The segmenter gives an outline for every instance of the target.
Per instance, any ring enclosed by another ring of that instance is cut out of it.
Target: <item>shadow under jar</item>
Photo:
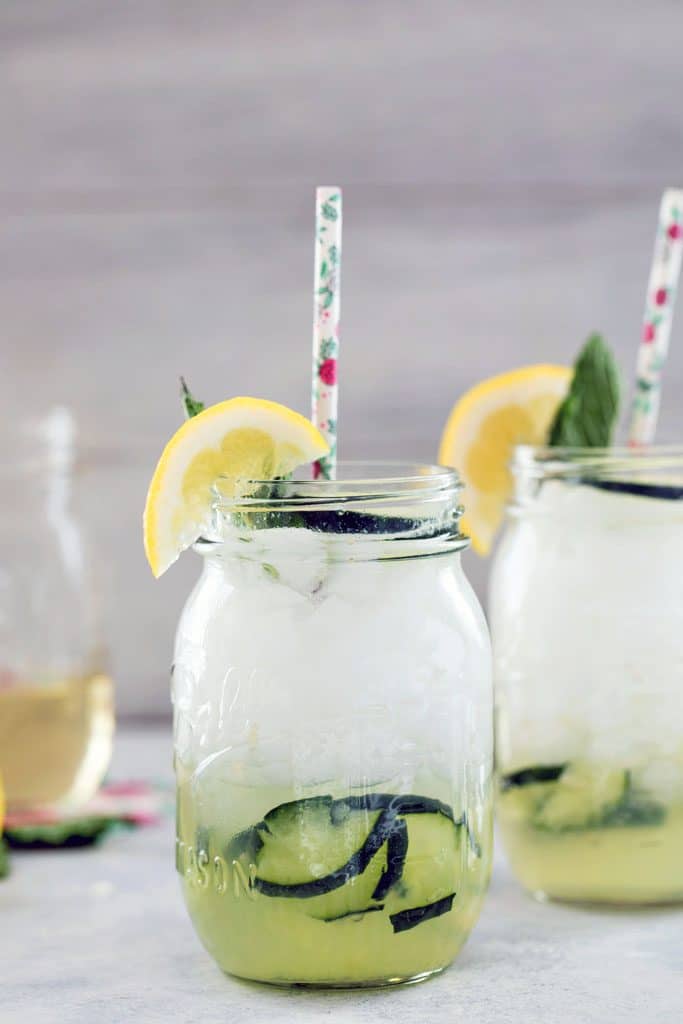
[[[496,699],[498,815],[504,843],[513,868],[522,884],[537,895],[567,900],[647,904],[683,900],[683,448],[657,447],[644,450],[518,449],[513,466],[516,494],[493,566],[490,593]]]
[[[490,873],[491,841],[492,707],[489,642],[483,614],[461,568],[460,553],[467,541],[458,531],[457,476],[453,471],[434,467],[341,464],[338,481],[286,481],[262,484],[256,497],[238,500],[216,496],[213,538],[196,544],[205,561],[202,575],[186,605],[178,628],[173,678],[177,786],[177,863],[190,916],[206,948],[226,972],[271,983],[337,986],[381,985],[418,980],[444,968],[457,954],[477,918]]]
[[[91,549],[86,545],[81,522],[73,507],[72,492],[77,473],[74,458],[74,423],[67,409],[57,408],[43,418],[7,426],[0,441],[0,755],[0,771],[10,811],[19,812],[32,808],[82,804],[93,795],[103,778],[111,756],[114,725],[113,688],[104,663]]]

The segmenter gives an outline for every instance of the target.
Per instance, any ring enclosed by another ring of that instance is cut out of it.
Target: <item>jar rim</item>
[[[391,460],[372,460],[368,461],[342,461],[338,463],[336,479],[330,480],[320,477],[314,480],[305,478],[306,466],[301,474],[289,479],[248,481],[248,493],[235,494],[228,492],[228,485],[223,489],[220,478],[213,486],[214,510],[219,512],[240,509],[270,509],[283,511],[285,506],[294,510],[309,506],[318,508],[332,506],[386,502],[445,501],[458,495],[463,485],[458,472],[453,468],[433,464],[409,463]],[[231,491],[234,485],[231,481],[229,486]]]
[[[530,446],[517,446],[514,451],[510,466],[516,482],[515,503],[521,504],[543,484],[550,481],[559,481],[575,484],[585,484],[618,494],[680,501],[683,497],[683,444],[663,444],[644,447],[630,447],[618,446],[609,448]]]
[[[460,532],[459,523],[463,510],[457,501],[462,484],[456,471],[448,467],[378,461],[374,462],[341,462],[336,480],[301,478],[309,467],[303,467],[300,477],[284,480],[248,481],[248,494],[234,494],[234,481],[225,481],[226,489],[222,493],[220,480],[214,484],[213,523],[202,541],[221,544],[237,541],[241,555],[245,554],[244,540],[259,537],[265,545],[283,529],[292,528],[327,537],[330,556],[340,560],[370,560],[389,557],[388,546],[393,558],[461,550],[469,542]],[[199,547],[203,553],[211,549]]]
[[[683,471],[683,443],[668,443],[659,445],[637,446],[590,447],[564,447],[519,445],[515,447],[511,464],[513,469],[518,469],[541,475],[562,475],[564,471],[573,476],[577,470],[611,474],[624,472],[641,473],[649,471]]]

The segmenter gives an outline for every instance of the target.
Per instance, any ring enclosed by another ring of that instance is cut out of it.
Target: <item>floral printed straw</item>
[[[654,439],[659,409],[661,388],[661,374],[667,355],[674,308],[683,252],[683,190],[667,189],[662,196],[652,265],[647,290],[643,327],[637,360],[636,386],[629,431],[629,443],[633,446],[647,445]]]
[[[337,361],[339,345],[340,286],[342,217],[342,196],[339,187],[322,186],[316,189],[316,219],[314,291],[312,410],[312,420],[325,437],[330,447],[329,453],[314,464],[314,478],[334,479],[337,454]]]

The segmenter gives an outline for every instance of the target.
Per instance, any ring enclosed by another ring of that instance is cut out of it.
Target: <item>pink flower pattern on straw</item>
[[[661,393],[661,373],[667,357],[675,302],[683,252],[683,190],[667,189],[662,197],[655,245],[646,298],[645,312],[637,361],[636,386],[629,431],[629,445],[639,446],[651,443],[655,436]]]
[[[325,437],[330,447],[329,453],[314,464],[314,478],[334,479],[337,453],[337,363],[339,342],[342,198],[339,187],[319,187],[316,191],[316,231],[315,254],[312,397],[312,420]]]

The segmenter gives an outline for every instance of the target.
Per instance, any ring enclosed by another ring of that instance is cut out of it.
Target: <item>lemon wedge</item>
[[[572,368],[554,365],[540,364],[519,369],[490,378],[478,384],[462,396],[451,411],[442,436],[438,457],[441,464],[458,468],[465,485],[464,499],[465,511],[462,521],[463,531],[471,537],[473,547],[481,556],[489,553],[512,489],[512,480],[509,464],[513,449],[518,444],[538,445],[545,443],[551,423],[559,405],[567,393],[572,377]]]
[[[285,476],[304,463],[316,460],[329,451],[326,440],[309,420],[288,408],[272,401],[246,397],[237,397],[212,406],[185,422],[168,442],[157,465],[149,487],[143,519],[145,552],[153,573],[158,578],[200,535],[211,514],[212,486],[218,478],[222,478],[221,494],[248,494],[250,481],[266,480]]]

